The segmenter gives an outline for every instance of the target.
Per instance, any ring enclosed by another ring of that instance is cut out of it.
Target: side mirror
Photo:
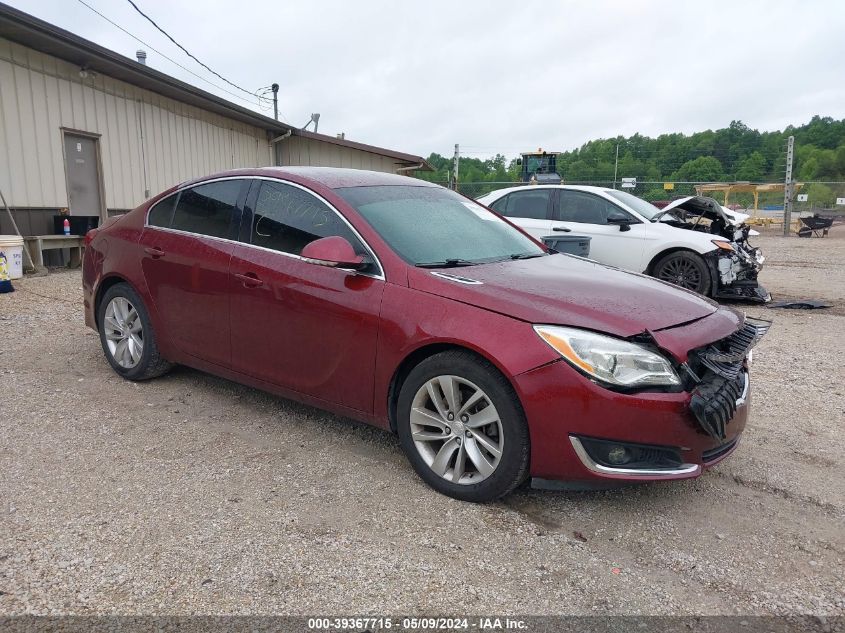
[[[345,238],[338,236],[331,236],[312,241],[302,249],[300,256],[308,263],[324,266],[345,269],[359,270],[367,265],[364,257],[355,253],[353,247]]]
[[[618,225],[621,232],[631,231],[631,220],[626,217],[618,217],[610,217],[606,220],[607,224],[614,225]]]

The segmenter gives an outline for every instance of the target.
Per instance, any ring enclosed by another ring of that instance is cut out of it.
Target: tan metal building
[[[29,15],[0,3],[0,187],[24,235],[53,233],[53,215],[67,207],[72,215],[105,216],[134,208],[146,198],[184,180],[231,168],[270,165],[304,165],[348,167],[413,175],[413,171],[431,169],[422,157],[297,129],[220,98]],[[5,213],[0,214],[0,233],[12,232]]]

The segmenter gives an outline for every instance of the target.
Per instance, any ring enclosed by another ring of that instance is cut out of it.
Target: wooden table
[[[60,235],[43,235],[39,236],[27,236],[23,238],[36,269],[44,269],[43,251],[68,248],[70,249],[70,266],[75,268],[81,266],[82,256],[82,252],[84,248],[84,237],[71,235],[70,236]]]

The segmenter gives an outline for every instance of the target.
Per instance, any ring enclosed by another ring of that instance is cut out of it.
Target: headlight
[[[670,364],[664,357],[637,344],[579,329],[557,326],[535,325],[534,329],[541,338],[573,366],[600,381],[613,386],[626,387],[671,386],[680,385],[680,380]]]

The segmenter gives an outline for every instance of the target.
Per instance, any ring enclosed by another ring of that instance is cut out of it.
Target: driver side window
[[[340,218],[336,212],[316,197],[297,187],[279,182],[261,181],[253,215],[250,243],[257,246],[293,255],[300,255],[302,250],[308,243],[324,237],[339,236],[348,240],[358,255],[369,255],[364,246],[345,222]]]
[[[623,220],[637,222],[634,218],[612,203],[588,192],[560,189],[559,220],[563,221],[603,225],[608,224],[608,220],[613,221]]]

